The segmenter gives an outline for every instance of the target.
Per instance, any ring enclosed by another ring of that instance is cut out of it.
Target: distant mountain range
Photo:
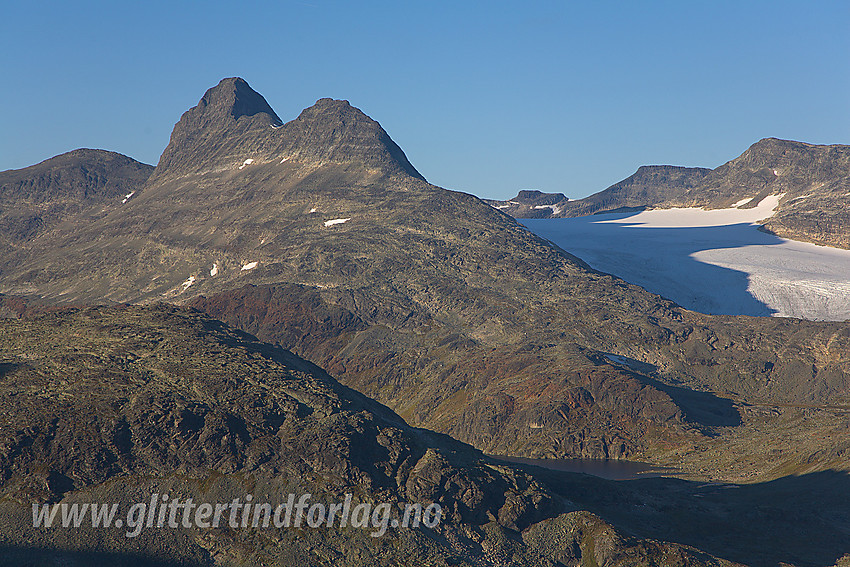
[[[821,526],[814,511],[794,517],[806,519],[805,542],[771,519],[776,539],[766,548],[746,530],[713,529],[711,538],[688,532],[654,508],[638,509],[642,497],[670,510],[691,505],[703,481],[754,481],[847,467],[850,450],[840,416],[850,402],[850,329],[846,323],[701,315],[587,266],[583,261],[535,236],[479,198],[429,185],[380,125],[344,100],[322,99],[285,124],[243,79],[224,79],[181,117],[155,169],[107,152],[70,153],[30,168],[0,174],[5,209],[18,218],[48,218],[32,230],[7,230],[0,263],[0,315],[7,318],[0,362],[11,420],[3,431],[2,490],[11,498],[55,499],[79,490],[118,491],[114,479],[160,479],[171,469],[190,478],[257,479],[282,487],[273,475],[299,473],[310,490],[328,491],[359,482],[364,499],[426,497],[452,505],[452,525],[430,539],[394,540],[389,547],[309,532],[293,544],[271,543],[318,564],[415,564],[416,550],[439,553],[446,563],[495,565],[648,564],[674,553],[679,565],[727,565],[725,561],[787,560],[818,536],[822,556],[837,561],[844,532]],[[542,472],[497,465],[475,450],[510,456],[642,459],[669,466],[700,483],[615,492],[611,502],[629,503],[630,516],[613,513],[602,496],[611,486],[576,481],[568,486]],[[622,191],[661,196],[656,180],[700,188],[718,171],[649,168]],[[100,171],[66,187],[62,175],[45,176],[54,160],[70,172]],[[215,536],[206,557],[226,557],[232,540]],[[577,504],[618,518],[609,532],[603,516],[572,515]],[[42,217],[41,201],[62,203]],[[779,190],[766,180],[759,195]],[[241,541],[252,553],[267,546]],[[696,552],[692,544],[725,560]]]
[[[774,216],[766,221],[765,229],[781,237],[850,249],[850,145],[821,145],[767,138],[754,144],[739,157],[713,170],[674,166],[642,166],[636,173],[604,190],[583,199],[570,200],[559,193],[544,193],[537,191],[523,191],[508,201],[488,200],[491,205],[517,218],[547,218],[572,217],[611,212],[622,212],[647,208],[696,207],[715,209],[737,206],[745,208],[755,206],[767,195],[784,195]]]

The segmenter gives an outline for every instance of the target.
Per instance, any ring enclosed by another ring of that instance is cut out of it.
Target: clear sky
[[[262,94],[285,122],[323,96],[346,99],[380,122],[429,182],[495,199],[513,196],[520,189],[537,189],[580,197],[601,190],[647,163],[715,167],[733,158],[759,139],[771,136],[823,144],[850,143],[850,1],[505,2],[335,2],[320,0],[265,2],[79,2],[5,2],[0,10],[0,67],[5,78],[0,93],[0,170],[23,167],[77,147],[104,148],[155,164],[178,117],[223,77],[241,76]]]

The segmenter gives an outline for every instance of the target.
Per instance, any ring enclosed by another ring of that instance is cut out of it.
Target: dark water
[[[553,470],[587,474],[611,480],[631,480],[641,478],[659,477],[668,475],[671,470],[646,463],[606,459],[536,459],[502,456],[493,456],[494,459],[510,463],[533,465]]]

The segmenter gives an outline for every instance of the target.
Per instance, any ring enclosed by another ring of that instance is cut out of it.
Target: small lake
[[[491,456],[491,458],[504,462],[537,466],[558,471],[587,474],[611,480],[632,480],[642,478],[647,478],[667,476],[669,469],[647,463],[608,459],[584,459],[580,458],[568,459],[536,459],[502,456]]]

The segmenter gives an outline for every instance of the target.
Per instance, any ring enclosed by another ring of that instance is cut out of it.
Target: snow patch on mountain
[[[327,227],[339,224],[341,224],[345,223],[351,219],[349,218],[338,218],[340,219],[336,219],[325,221],[323,226]]]
[[[561,209],[556,205],[537,205],[532,208],[537,209],[551,209],[553,215],[557,215],[560,213]]]
[[[621,223],[640,228],[706,227],[732,225],[741,223],[754,224],[773,216],[780,200],[784,197],[783,193],[766,197],[754,208],[746,209],[733,208],[706,210],[702,208],[679,208],[646,210],[624,218],[614,218],[598,221],[604,223]]]
[[[850,251],[785,239],[760,231],[757,222],[772,216],[782,194],[764,199],[753,209],[669,209],[562,219],[524,219],[519,221],[532,231],[585,261],[594,268],[614,275],[674,301],[686,308],[705,313],[716,314],[796,317],[814,320],[850,320]]]

